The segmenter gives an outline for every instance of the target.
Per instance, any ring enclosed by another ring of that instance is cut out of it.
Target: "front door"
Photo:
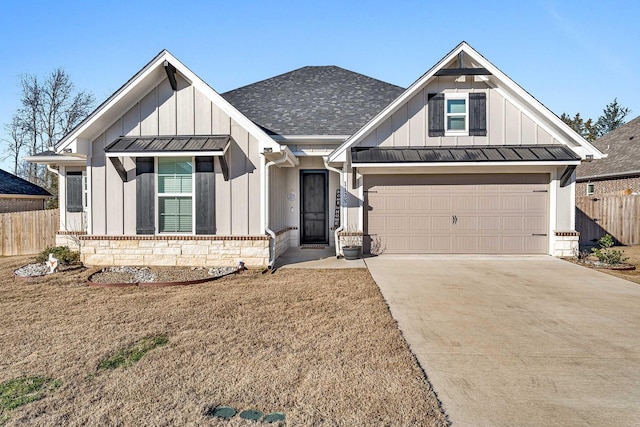
[[[301,191],[302,195],[301,200],[301,244],[328,244],[327,203],[327,170],[323,171],[301,171]]]

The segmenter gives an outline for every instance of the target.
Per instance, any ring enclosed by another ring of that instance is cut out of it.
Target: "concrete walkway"
[[[532,257],[400,257],[385,255],[365,261],[411,348],[426,372],[454,426],[640,426],[640,285],[546,256]]]
[[[327,268],[331,269],[354,268],[366,268],[364,261],[362,259],[354,260],[345,260],[344,258],[336,259],[335,247],[317,248],[290,247],[286,252],[276,259],[275,268]]]

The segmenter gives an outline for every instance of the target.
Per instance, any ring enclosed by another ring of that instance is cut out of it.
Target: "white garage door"
[[[365,233],[378,240],[387,253],[487,253],[522,254],[547,253],[548,241],[548,200],[549,174],[474,174],[467,175],[365,175]]]

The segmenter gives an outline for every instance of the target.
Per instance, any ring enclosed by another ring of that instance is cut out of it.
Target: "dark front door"
[[[328,244],[327,207],[327,171],[301,171],[301,227],[302,231],[301,240],[301,244]]]

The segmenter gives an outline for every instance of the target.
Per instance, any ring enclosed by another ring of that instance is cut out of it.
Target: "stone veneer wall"
[[[263,267],[268,264],[269,256],[269,244],[270,240],[268,236],[146,236],[80,236],[81,248],[81,259],[84,264],[90,266],[121,266],[125,265],[136,266],[236,266],[241,260],[249,267]]]
[[[66,246],[75,251],[80,251],[80,236],[85,236],[87,232],[69,232],[61,230],[56,233],[55,240],[56,246]]]
[[[286,250],[290,248],[291,242],[291,230],[295,230],[295,227],[289,227],[284,229],[277,232],[276,234],[275,257],[276,259],[282,255]]]
[[[579,250],[579,239],[580,233],[576,231],[554,231],[554,237],[553,256],[558,257],[569,257],[573,256],[577,254]]]

